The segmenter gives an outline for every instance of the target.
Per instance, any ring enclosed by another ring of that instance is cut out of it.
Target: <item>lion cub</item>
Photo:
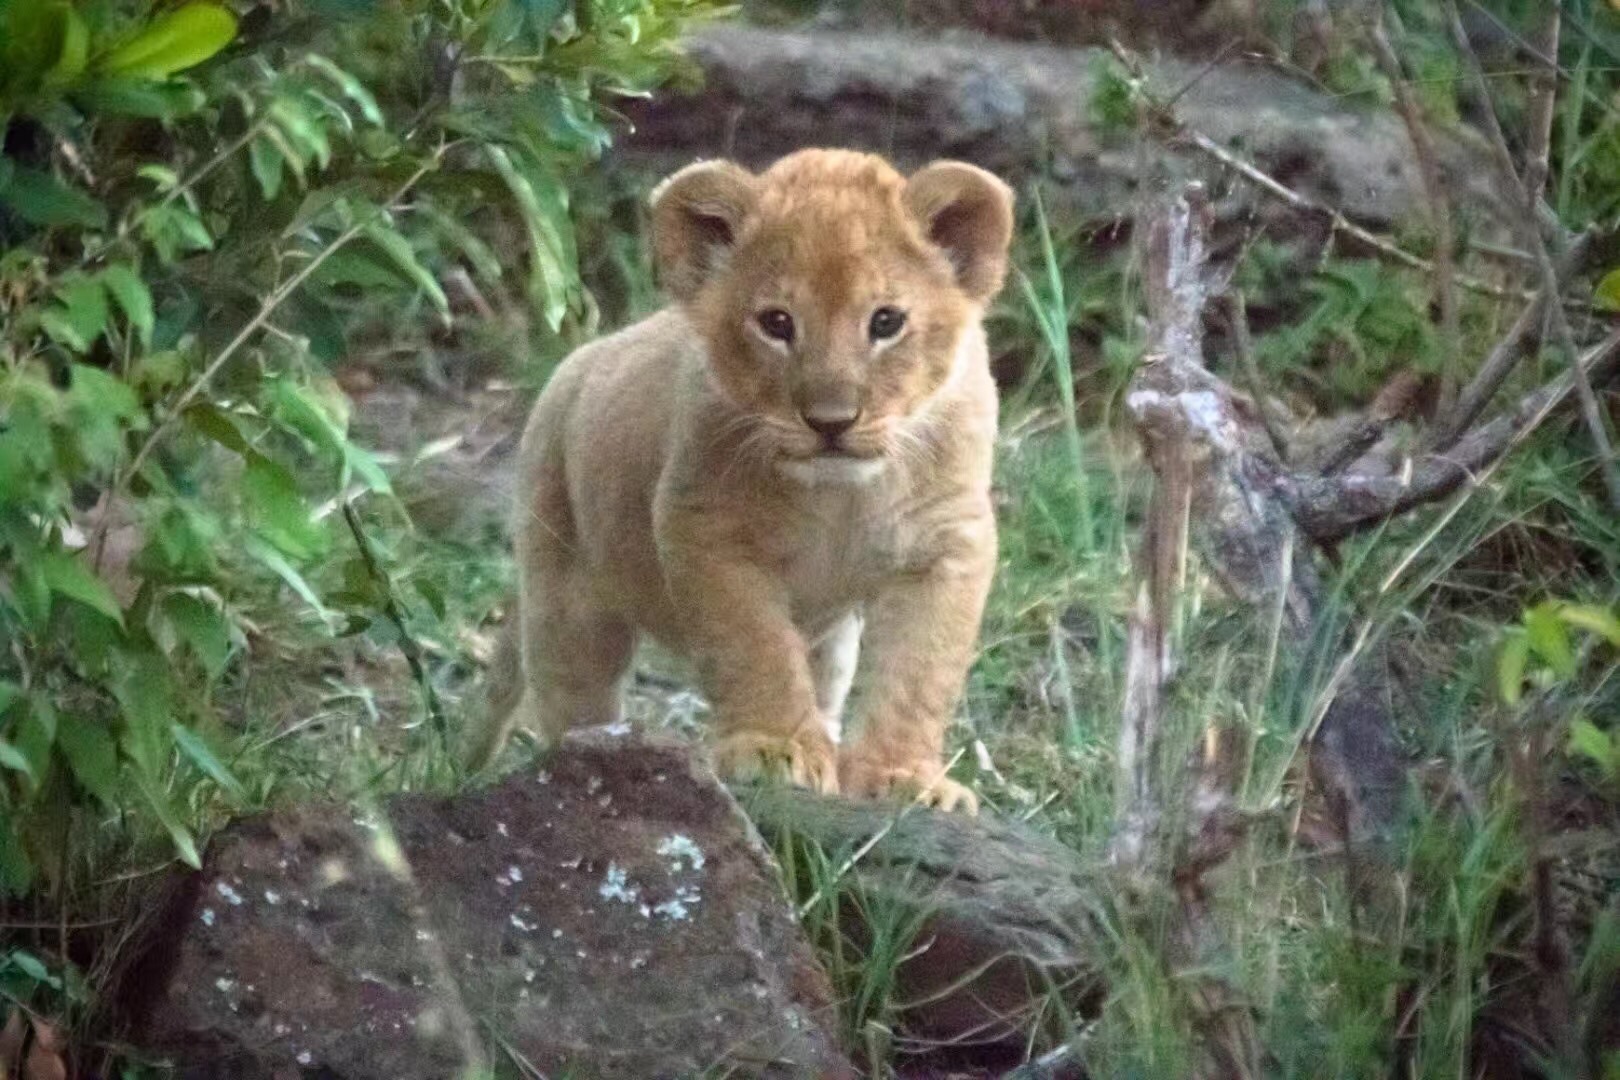
[[[730,776],[781,768],[797,783],[825,792],[917,795],[942,808],[977,809],[974,794],[944,776],[943,739],[970,663],[997,552],[989,488],[997,405],[980,317],[1003,282],[1013,218],[1010,188],[967,163],[937,162],[905,178],[875,155],[806,149],[755,175],[728,161],[700,162],[677,172],[653,193],[652,228],[656,264],[676,305],[571,354],[540,396],[522,439],[516,539],[520,587],[516,638],[492,679],[492,720],[473,756],[487,764],[518,721],[553,739],[571,726],[615,723],[637,635],[645,633],[692,659],[714,711],[716,764]],[[859,657],[869,678],[861,723],[840,755],[840,720]]]

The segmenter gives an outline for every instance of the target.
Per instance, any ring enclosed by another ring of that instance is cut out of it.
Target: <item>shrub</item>
[[[442,281],[453,266],[479,281],[520,274],[543,336],[567,338],[589,309],[577,270],[567,182],[599,157],[611,138],[606,97],[646,91],[677,71],[676,33],[711,8],[710,0],[296,0],[239,11],[211,0],[0,0],[0,656],[0,897],[58,881],[74,831],[111,818],[121,838],[164,834],[182,859],[196,865],[198,811],[242,796],[214,692],[256,637],[240,599],[274,589],[333,636],[399,616],[386,571],[365,539],[360,510],[392,493],[378,460],[349,438],[347,401],[330,376],[366,306],[386,303],[397,318],[454,318]],[[315,565],[344,586],[322,592],[310,583]]]

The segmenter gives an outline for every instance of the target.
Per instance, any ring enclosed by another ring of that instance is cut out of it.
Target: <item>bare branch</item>
[[[1381,9],[1371,18],[1369,37],[1377,62],[1393,88],[1397,110],[1404,123],[1414,150],[1428,205],[1431,224],[1434,231],[1435,257],[1432,279],[1434,293],[1441,314],[1441,377],[1440,408],[1449,410],[1455,398],[1459,381],[1459,316],[1454,274],[1454,237],[1450,205],[1432,135],[1427,126],[1422,110],[1386,33]]]
[[[1531,77],[1531,93],[1528,111],[1528,132],[1524,176],[1524,185],[1531,201],[1525,209],[1533,213],[1535,201],[1541,198],[1548,177],[1551,134],[1556,108],[1558,78],[1557,59],[1561,26],[1561,2],[1546,3],[1542,23],[1530,49],[1538,58],[1538,67]]]
[[[1438,422],[1433,438],[1433,449],[1438,452],[1450,448],[1483,412],[1486,406],[1516,365],[1534,346],[1545,315],[1545,298],[1538,298],[1523,309],[1504,337],[1494,346],[1448,412],[1444,413]]]
[[[1339,210],[1295,191],[1200,131],[1185,124],[1158,100],[1149,100],[1144,103],[1152,117],[1175,137],[1184,140],[1205,154],[1298,211],[1325,218],[1334,232],[1346,235],[1400,264],[1430,274],[1436,273],[1433,263],[1354,223]],[[1459,287],[1498,298],[1529,298],[1523,291],[1504,288],[1470,275],[1456,274],[1454,279]],[[1140,59],[1115,40],[1109,43],[1113,52],[1129,69],[1140,87],[1146,78]]]
[[[1121,865],[1138,867],[1151,863],[1149,845],[1158,823],[1160,803],[1153,786],[1153,770],[1160,739],[1164,690],[1175,666],[1170,639],[1178,572],[1186,545],[1190,491],[1187,430],[1172,424],[1150,430],[1144,425],[1141,432],[1155,476],[1138,566],[1145,578],[1130,616],[1125,691],[1119,740],[1117,802],[1119,825],[1111,857]],[[1208,293],[1205,203],[1202,188],[1194,185],[1151,223],[1148,235],[1146,293],[1151,322],[1145,367],[1202,366],[1203,311]],[[1132,385],[1148,381],[1139,371]]]
[[[1540,339],[1540,330],[1547,318],[1545,294],[1538,294],[1537,298],[1526,307],[1480,366],[1451,409],[1438,420],[1431,437],[1431,449],[1443,452],[1454,444],[1479,417],[1521,359],[1534,350]],[[1594,245],[1594,233],[1589,230],[1577,236],[1567,248],[1559,262],[1558,277],[1562,280],[1579,271]]]
[[[1328,543],[1424,504],[1444,498],[1466,486],[1477,486],[1506,454],[1569,400],[1577,384],[1574,373],[1566,372],[1524,397],[1514,409],[1465,434],[1445,454],[1431,453],[1411,462],[1406,475],[1372,476],[1357,473],[1338,477],[1306,476],[1278,477],[1286,489],[1294,518],[1313,539]],[[1584,355],[1578,364],[1581,380],[1602,383],[1620,371],[1620,334],[1619,330]]]
[[[1285,463],[1289,461],[1289,443],[1283,419],[1277,416],[1265,391],[1251,337],[1245,298],[1242,291],[1233,289],[1226,297],[1226,307],[1239,368],[1248,384],[1249,392],[1253,395],[1259,415],[1268,437],[1280,460]]]
[[[1535,258],[1543,293],[1554,298],[1560,295],[1557,271],[1531,207],[1539,206],[1540,200],[1527,191],[1514,166],[1508,144],[1495,111],[1483,69],[1464,28],[1455,0],[1448,0],[1446,5],[1452,37],[1479,102],[1495,158],[1522,241]],[[1560,302],[1547,305],[1557,343],[1572,371],[1584,421],[1596,453],[1612,510],[1620,514],[1620,474],[1597,397],[1584,366],[1578,362],[1579,354],[1568,318]]]

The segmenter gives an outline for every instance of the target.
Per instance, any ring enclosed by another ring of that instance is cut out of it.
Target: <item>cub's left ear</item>
[[[929,165],[910,176],[904,191],[904,203],[923,228],[925,235],[948,255],[962,290],[980,304],[985,304],[999,292],[1004,279],[1013,224],[1013,192],[1004,182],[983,169],[958,161],[941,161]]]

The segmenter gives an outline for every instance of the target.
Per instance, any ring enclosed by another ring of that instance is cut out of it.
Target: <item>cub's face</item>
[[[672,176],[654,196],[654,244],[663,277],[709,345],[709,369],[714,386],[749,420],[742,440],[748,452],[770,456],[785,475],[802,480],[863,480],[877,475],[889,459],[920,450],[920,417],[958,372],[960,346],[1001,284],[1012,225],[1012,194],[999,180],[973,166],[948,162],[929,166],[907,180],[879,158],[850,152],[811,150],[789,156],[758,177],[726,162],[696,164]]]

